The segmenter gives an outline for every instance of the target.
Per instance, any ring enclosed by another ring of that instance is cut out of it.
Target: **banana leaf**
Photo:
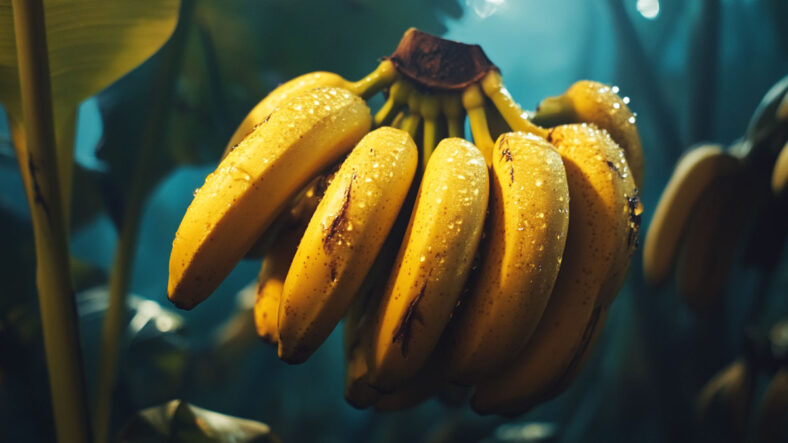
[[[194,406],[181,400],[173,400],[165,404],[149,408],[139,412],[123,429],[118,437],[118,441],[127,443],[146,442],[163,442],[230,443],[252,443],[278,442],[279,440],[266,424],[246,419],[229,416]]]
[[[58,166],[63,198],[66,203],[70,200],[70,191],[73,144],[77,107],[81,101],[103,89],[148,58],[169,38],[176,24],[180,0],[115,1],[109,2],[98,0],[47,0],[45,4],[45,17],[58,155]],[[8,114],[18,159],[24,159],[23,124],[13,17],[11,0],[0,0],[0,100]]]

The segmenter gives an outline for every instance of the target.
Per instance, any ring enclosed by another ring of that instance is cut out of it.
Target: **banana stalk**
[[[68,244],[62,197],[58,188],[58,164],[44,16],[43,0],[13,0],[15,34],[19,64],[19,73],[27,153],[25,168],[29,174],[29,180],[25,181],[33,224],[37,263],[37,282],[44,340],[57,436],[59,441],[89,442],[91,438],[85,391],[85,384],[75,300],[69,265]]]

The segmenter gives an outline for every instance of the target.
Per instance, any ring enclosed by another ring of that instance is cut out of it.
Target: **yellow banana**
[[[254,306],[254,317],[257,333],[263,340],[276,346],[279,340],[278,323],[278,312],[284,281],[293,258],[300,239],[306,227],[305,223],[284,227],[263,260],[260,272],[258,276],[257,294]]]
[[[351,152],[328,187],[302,238],[285,281],[279,313],[279,357],[290,363],[302,363],[320,346],[342,317],[371,267],[398,214],[407,194],[417,166],[418,156],[416,145],[406,132],[388,127],[382,127],[366,135]]]
[[[720,297],[727,282],[729,273],[750,208],[749,204],[751,187],[743,171],[733,170],[711,183],[699,198],[687,223],[676,263],[676,277],[678,292],[690,307],[698,311],[704,311],[720,304]]]
[[[594,81],[582,80],[575,83],[561,95],[544,99],[539,105],[532,118],[533,123],[545,126],[553,126],[560,124],[585,122],[594,124],[598,127],[607,131],[616,142],[622,147],[638,188],[642,187],[644,170],[644,160],[641,142],[636,126],[636,116],[627,106],[629,101],[627,97],[622,98],[618,95],[619,89]]]
[[[513,358],[524,346],[536,327],[550,297],[560,266],[560,258],[563,254],[569,220],[569,192],[566,175],[560,154],[547,141],[533,134],[507,133],[499,137],[493,150],[492,163],[489,231],[485,241],[481,267],[472,290],[461,302],[460,309],[451,322],[449,379],[462,384],[471,384]]]
[[[379,294],[374,288],[367,293],[359,293],[354,299],[344,320],[344,345],[346,356],[345,398],[350,405],[359,409],[371,407],[377,402],[381,394],[369,385],[369,367],[371,347],[371,324],[374,318],[379,302]]]
[[[445,362],[441,360],[433,354],[419,371],[402,387],[391,392],[381,394],[379,398],[374,405],[375,409],[380,412],[391,412],[398,411],[414,407],[422,403],[434,395],[438,394],[442,388],[448,384],[445,375]]]
[[[787,142],[782,148],[778,156],[773,169],[771,185],[773,193],[778,196],[782,195],[788,187],[788,142]],[[784,107],[788,109],[788,104]],[[788,110],[785,111],[788,115]]]
[[[273,243],[277,241],[280,232],[289,227],[300,225],[306,226],[331,179],[339,166],[338,163],[329,167],[326,173],[322,173],[315,178],[292,198],[287,208],[279,213],[270,226],[254,243],[244,256],[245,259],[262,259]]]
[[[601,308],[597,317],[592,318],[593,321],[588,325],[584,333],[588,336],[583,341],[582,345],[572,358],[565,371],[559,378],[555,379],[554,383],[543,391],[539,403],[545,402],[555,398],[567,390],[579,375],[593,352],[594,347],[600,336],[604,328],[608,310],[604,308]],[[529,402],[526,404],[515,404],[504,407],[497,411],[498,414],[506,416],[513,417],[520,415],[529,408],[536,405]]]
[[[380,399],[381,393],[369,385],[369,377],[372,347],[372,335],[380,300],[386,284],[385,274],[393,266],[397,253],[397,248],[401,243],[405,232],[417,189],[414,181],[402,209],[362,287],[349,308],[344,321],[344,334],[346,362],[345,399],[352,406],[360,409],[372,406]]]
[[[372,115],[362,99],[346,90],[335,88],[325,88],[310,91],[297,97],[275,111],[231,152],[207,178],[187,210],[176,233],[170,258],[168,293],[170,300],[179,308],[190,309],[209,296],[297,191],[322,170],[352,148],[370,128]]]
[[[472,144],[462,139],[448,138],[439,143],[426,166],[413,212],[380,306],[373,338],[373,362],[370,383],[380,389],[390,391],[402,386],[419,371],[436,345],[452,313],[468,274],[481,235],[487,204],[489,188],[488,172],[481,152]]]
[[[364,99],[395,79],[396,71],[392,63],[385,59],[371,74],[356,82],[349,81],[337,74],[330,72],[320,71],[304,74],[294,78],[280,85],[273,90],[250,111],[238,127],[226,146],[224,156],[239,143],[270,115],[273,110],[299,95],[316,88],[325,87],[339,87],[350,91]]]
[[[669,181],[660,198],[646,235],[643,251],[643,266],[646,279],[652,284],[656,285],[664,282],[672,268],[678,245],[691,214],[702,194],[715,179],[739,168],[739,160],[716,145],[702,145],[687,152],[678,162]]]
[[[764,393],[754,419],[754,433],[752,441],[756,443],[774,443],[785,442],[788,438],[788,368],[782,368],[774,374]]]
[[[570,216],[566,244],[557,280],[546,309],[535,331],[524,348],[511,363],[478,384],[472,402],[474,409],[481,414],[517,411],[524,412],[553,394],[555,388],[572,369],[577,355],[587,347],[596,326],[607,308],[604,289],[610,286],[611,277],[617,270],[613,267],[621,264],[617,256],[632,234],[631,218],[632,212],[626,191],[635,188],[620,149],[605,131],[585,123],[555,127],[549,131],[548,138],[562,156],[567,176],[570,198]]]

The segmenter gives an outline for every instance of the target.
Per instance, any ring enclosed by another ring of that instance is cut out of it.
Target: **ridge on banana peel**
[[[372,120],[369,109],[361,98],[345,90],[333,88],[311,90],[297,97],[275,111],[222,160],[217,169],[207,177],[204,184],[196,193],[176,233],[171,254],[168,293],[170,300],[180,308],[191,309],[210,295],[271,222],[293,194],[308,183],[314,176],[350,149],[369,129]]]
[[[480,238],[487,205],[489,184],[488,172],[481,152],[471,143],[459,138],[447,138],[439,143],[426,166],[417,198],[405,236],[381,302],[373,337],[373,361],[370,377],[371,385],[381,390],[392,390],[402,386],[421,368],[436,345],[458,299],[468,274]]]
[[[293,364],[306,360],[321,344],[344,315],[346,400],[355,407],[391,410],[408,407],[446,391],[452,381],[477,386],[473,406],[480,413],[516,414],[563,391],[577,377],[604,325],[607,310],[623,282],[637,238],[642,208],[635,183],[642,180],[640,142],[625,101],[612,89],[592,91],[601,99],[586,110],[576,103],[561,102],[555,123],[579,123],[548,128],[534,124],[506,90],[499,72],[479,47],[446,40],[408,29],[396,51],[367,76],[354,83],[327,71],[305,74],[277,87],[249,113],[229,142],[223,160],[195,196],[176,235],[170,260],[169,298],[180,308],[190,309],[207,297],[255,243],[267,254],[260,272],[255,318],[259,334],[278,345],[280,358]],[[341,163],[323,198],[306,198],[316,177],[327,177]],[[383,89],[386,103],[372,116],[364,101]],[[464,140],[467,116],[473,143]],[[387,157],[381,152],[396,145],[400,151]]]
[[[462,384],[472,384],[513,358],[524,346],[536,327],[547,304],[558,274],[565,243],[570,214],[569,205],[570,198],[565,169],[560,154],[547,141],[533,134],[507,133],[499,136],[493,151],[492,161],[489,232],[486,238],[478,277],[470,293],[465,296],[452,323],[448,340],[450,348],[449,379]]]
[[[367,134],[350,153],[329,185],[302,238],[285,280],[279,312],[279,358],[290,363],[303,362],[321,345],[342,317],[376,257],[397,216],[407,194],[416,169],[418,154],[414,143],[406,132],[388,127],[382,127]]]
[[[594,335],[594,331],[619,288],[620,280],[616,267],[627,268],[638,226],[631,223],[634,216],[629,200],[637,197],[626,194],[635,190],[634,182],[620,148],[606,132],[586,124],[574,124],[552,128],[547,138],[563,157],[569,189],[569,226],[563,257],[555,286],[539,323],[524,349],[507,365],[477,384],[471,406],[480,414],[497,413],[518,414],[559,393],[567,373],[571,373]]]

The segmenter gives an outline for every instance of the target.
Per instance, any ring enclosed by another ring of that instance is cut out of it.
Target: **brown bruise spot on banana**
[[[627,244],[631,247],[633,246],[638,247],[640,242],[637,238],[641,222],[642,206],[639,195],[638,189],[635,189],[635,194],[632,196],[626,196],[629,213],[629,217],[630,221],[629,225],[628,240]]]
[[[328,232],[323,239],[323,246],[325,251],[330,254],[336,245],[341,244],[337,240],[340,235],[341,230],[347,226],[348,222],[348,217],[347,213],[350,203],[352,186],[357,174],[353,172],[344,196],[343,202],[340,210],[332,221],[328,228]]]
[[[626,178],[624,174],[621,171],[616,164],[608,160],[607,159],[606,163],[609,169],[614,172],[622,179]]]
[[[505,161],[509,163],[513,163],[513,158],[512,152],[508,146],[509,142],[508,143],[508,138],[504,138],[502,145],[504,146],[501,152],[501,158],[506,160]],[[509,166],[511,167],[509,172],[510,174],[511,182],[514,183],[515,179],[515,173],[513,164]]]
[[[32,154],[28,152],[28,168],[30,176],[32,181],[33,189],[33,199],[35,203],[41,206],[47,217],[47,219],[51,219],[51,217],[48,205],[45,200],[39,184],[36,172],[37,169],[34,162]]]
[[[413,321],[415,320],[424,325],[423,319],[417,308],[425,293],[428,279],[425,279],[425,281],[416,297],[412,300],[408,306],[400,324],[394,332],[392,342],[395,343],[401,341],[401,355],[406,358],[408,353],[408,349],[412,331]]]

